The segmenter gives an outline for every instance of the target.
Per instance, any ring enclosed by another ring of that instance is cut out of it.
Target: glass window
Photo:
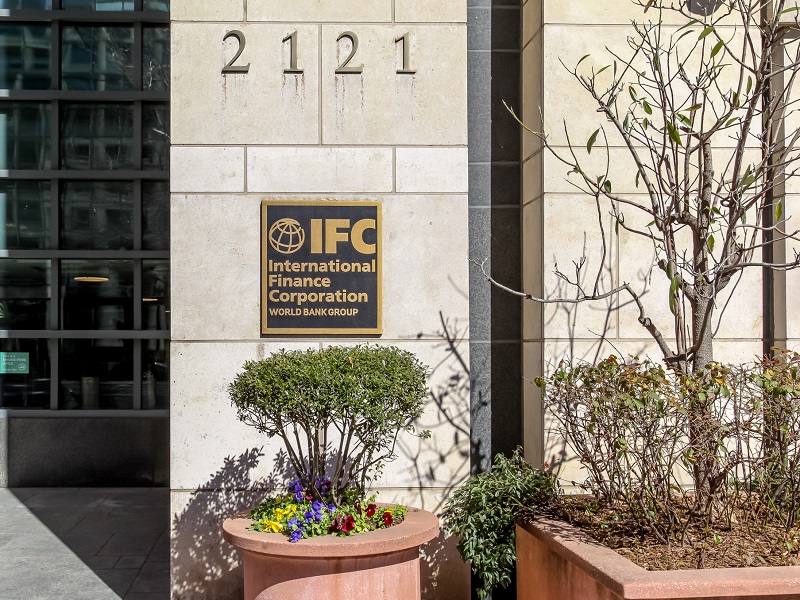
[[[0,135],[2,139],[0,143],[0,169],[49,169],[51,165],[50,150],[50,116],[48,103],[28,102],[2,102],[0,106]]]
[[[169,340],[143,340],[142,345],[142,409],[167,409],[169,405]]]
[[[66,330],[128,330],[133,328],[133,260],[65,260],[61,262],[62,276],[61,289],[62,293],[61,316],[62,328]]]
[[[48,409],[50,405],[50,357],[48,339],[24,339],[2,338],[0,342],[0,363],[5,365],[0,371],[0,408]]]
[[[62,154],[61,160],[63,169],[91,169],[104,170],[133,168],[133,106],[125,104],[76,104],[66,104],[62,110],[61,142]]]
[[[144,170],[169,170],[169,141],[170,117],[168,104],[151,104],[143,106],[143,130],[142,166]]]
[[[143,50],[142,89],[148,91],[168,91],[170,86],[170,40],[168,27],[144,27],[143,32]]]
[[[77,181],[62,184],[61,201],[62,226],[61,231],[61,247],[65,249],[98,249],[121,250],[133,248],[133,227],[132,223],[133,205],[133,182],[91,182]]]
[[[161,11],[168,12],[170,9],[170,0],[144,0],[143,9],[146,10]]]
[[[170,330],[170,303],[169,299],[170,283],[170,269],[168,260],[144,260],[142,270],[142,314],[143,330]]]
[[[75,27],[69,26],[62,29],[62,59],[61,70],[62,90],[95,90],[100,91],[129,90],[134,89],[132,56],[133,40],[133,28],[129,26]]]
[[[0,263],[0,329],[35,330],[48,328],[48,310],[50,302],[50,260],[1,258]]]
[[[133,0],[62,0],[62,7],[65,11],[75,9],[80,10],[115,11],[130,11],[134,10],[134,4]]]
[[[0,249],[44,249],[50,247],[50,181],[30,181],[0,180],[0,219],[4,219],[0,224]]]
[[[142,182],[142,228],[143,232],[142,247],[146,250],[169,250],[170,221],[169,192],[169,185],[167,181]]]
[[[0,0],[0,9],[21,10],[52,10],[52,4],[51,0]]]
[[[50,44],[51,32],[51,27],[47,25],[0,24],[0,86],[4,89],[31,89],[38,90],[51,88],[50,63],[51,48]]]
[[[113,339],[65,339],[61,341],[60,366],[60,409],[131,409],[133,405],[133,340]]]

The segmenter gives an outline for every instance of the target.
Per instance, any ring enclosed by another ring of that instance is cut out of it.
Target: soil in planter
[[[708,568],[800,565],[800,527],[787,532],[779,522],[766,520],[763,515],[756,516],[744,507],[735,508],[732,528],[727,523],[709,524],[694,523],[687,531],[682,544],[679,540],[667,546],[655,535],[642,529],[619,512],[612,509],[598,509],[592,499],[565,497],[558,516],[576,526],[596,540],[650,571]]]

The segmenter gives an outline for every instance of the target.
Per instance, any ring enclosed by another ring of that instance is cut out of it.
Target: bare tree
[[[577,289],[575,297],[541,298],[501,285],[481,266],[489,282],[515,294],[540,303],[583,303],[627,294],[638,309],[638,320],[656,342],[669,366],[677,373],[694,373],[713,360],[713,320],[722,294],[748,268],[787,270],[800,266],[800,255],[784,261],[764,260],[762,250],[789,239],[798,240],[800,230],[788,231],[781,193],[786,179],[795,175],[800,131],[792,117],[796,110],[793,89],[800,65],[800,44],[792,42],[791,29],[798,26],[796,5],[785,0],[632,0],[641,15],[627,40],[631,51],[624,56],[607,49],[608,58],[600,62],[587,54],[568,70],[586,92],[603,121],[584,144],[572,142],[567,122],[563,123],[568,148],[557,148],[546,133],[530,129],[508,108],[521,125],[540,139],[544,147],[566,166],[571,184],[595,198],[602,245],[600,267],[595,277],[581,275],[587,256],[575,261],[577,276],[556,271],[556,275]],[[657,256],[656,267],[669,281],[668,303],[675,321],[673,331],[661,331],[647,313],[639,295],[627,281],[606,292],[600,286],[611,233],[603,224],[609,212],[616,228],[649,239]],[[620,139],[634,165],[637,194],[618,193],[612,184],[611,139]],[[605,152],[605,167],[596,172],[587,166],[586,153]],[[665,24],[668,15],[685,18],[683,26]],[[579,282],[593,280],[591,290]]]

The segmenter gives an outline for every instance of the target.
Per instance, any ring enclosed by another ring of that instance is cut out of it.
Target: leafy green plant
[[[482,579],[483,587],[478,589],[478,595],[482,598],[487,597],[496,587],[506,587],[510,584],[516,561],[515,542],[515,522],[529,520],[539,514],[546,513],[557,501],[559,490],[556,480],[551,474],[535,468],[525,461],[520,447],[509,457],[497,454],[490,470],[468,480],[453,493],[443,512],[444,530],[448,533],[459,537],[458,550],[463,560],[470,563],[474,573]]]
[[[426,438],[428,431],[416,432],[412,422],[422,414],[426,394],[426,367],[412,354],[396,347],[363,345],[352,347],[333,346],[320,350],[280,352],[260,361],[248,361],[228,389],[240,420],[270,437],[279,436],[285,445],[290,462],[301,485],[315,500],[323,501],[328,494],[337,506],[353,489],[357,500],[363,499],[367,488],[386,462],[395,459],[394,448],[401,430]],[[327,475],[329,483],[324,495],[321,486]]]

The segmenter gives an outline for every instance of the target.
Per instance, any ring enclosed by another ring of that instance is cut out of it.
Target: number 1
[[[297,37],[298,33],[296,31],[282,39],[282,43],[289,42],[290,54],[290,65],[288,69],[284,69],[284,74],[303,74],[303,69],[298,69],[298,64]]]
[[[416,70],[410,68],[410,45],[409,32],[395,39],[395,44],[402,42],[403,46],[403,56],[402,69],[397,70],[397,74],[415,74]]]

